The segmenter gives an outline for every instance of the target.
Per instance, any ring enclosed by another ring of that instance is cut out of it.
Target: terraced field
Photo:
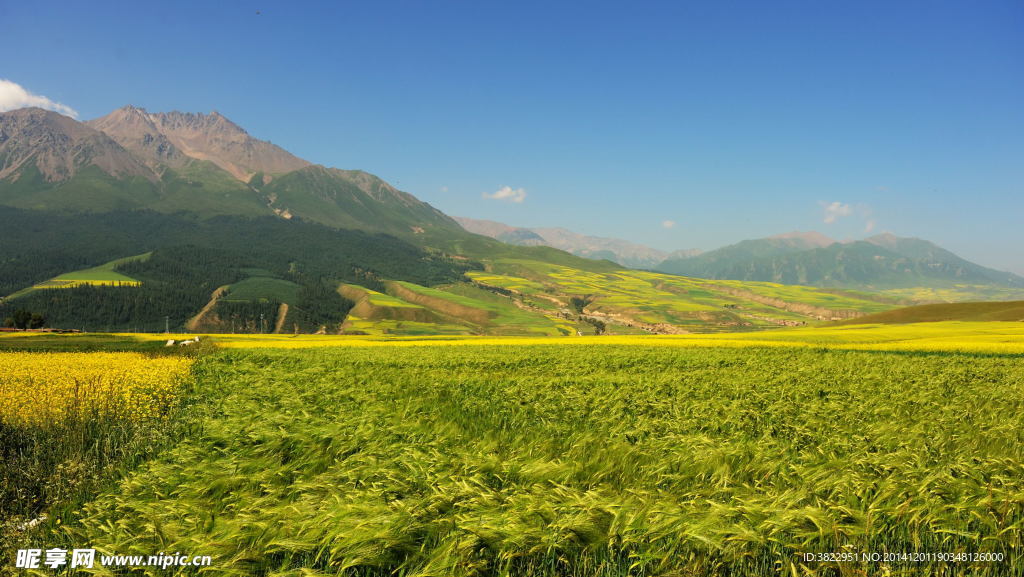
[[[388,284],[389,290],[395,296],[431,309],[443,317],[473,327],[475,334],[543,335],[552,336],[576,334],[577,328],[574,323],[549,315],[519,308],[509,298],[499,297],[482,290],[462,285],[454,285],[438,288],[424,287],[406,282],[397,281]]]
[[[640,271],[590,272],[542,262],[507,259],[494,261],[487,272],[472,272],[467,275],[478,285],[501,291],[534,309],[555,308],[564,313],[572,313],[573,297],[584,303],[578,313],[595,318],[609,325],[609,332],[620,332],[628,328],[641,328],[649,332],[712,332],[746,330],[801,324],[859,316],[893,308],[896,304],[853,293],[843,293],[806,287],[754,282],[714,281]]]

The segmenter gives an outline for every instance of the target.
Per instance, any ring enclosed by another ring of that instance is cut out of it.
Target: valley
[[[209,332],[410,335],[432,334],[503,335],[671,334],[752,331],[849,319],[923,302],[1024,299],[1024,278],[972,264],[928,242],[883,235],[852,243],[838,243],[818,233],[790,233],[707,251],[659,251],[621,240],[587,236],[556,228],[520,229],[496,222],[455,219],[369,173],[312,164],[252,135],[219,113],[153,113],[129,105],[85,124],[51,111],[29,108],[0,114],[0,244],[0,319],[21,310],[46,318],[50,325],[93,330],[187,330]]]

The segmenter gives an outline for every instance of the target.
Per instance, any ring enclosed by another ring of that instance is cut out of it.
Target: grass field
[[[78,506],[59,508],[25,539],[69,548],[87,543],[101,552],[127,554],[179,551],[213,556],[212,575],[712,576],[1024,575],[1024,322],[949,322],[786,329],[764,333],[626,337],[372,337],[253,335],[211,335],[224,349],[201,357],[194,366],[195,413],[186,438]],[[873,561],[860,555],[870,553],[990,554],[1001,560],[944,562]],[[63,340],[90,343],[95,335],[0,336],[0,348],[45,338],[53,348]],[[168,335],[103,336],[137,346],[162,342]],[[819,561],[805,555],[832,552],[855,555],[847,561]]]
[[[47,289],[53,289],[72,288],[85,285],[100,286],[139,286],[142,282],[115,271],[114,268],[124,263],[147,259],[151,253],[117,259],[96,267],[65,273],[53,278],[16,292],[8,296],[6,300],[14,299],[36,290]]]
[[[267,302],[272,301],[294,303],[297,299],[297,294],[300,287],[296,284],[286,280],[269,277],[253,276],[231,285],[222,300],[229,301]]]

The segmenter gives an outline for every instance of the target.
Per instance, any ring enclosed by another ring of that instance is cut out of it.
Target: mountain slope
[[[651,268],[669,258],[670,254],[656,249],[620,239],[590,236],[581,234],[562,228],[533,228],[515,227],[499,222],[461,217],[453,217],[467,231],[491,237],[509,244],[523,246],[550,246],[582,257],[594,259],[606,259],[631,268]],[[693,251],[685,251],[691,255]]]
[[[258,172],[273,174],[290,172],[311,165],[272,143],[251,137],[246,131],[217,112],[208,114],[184,113],[175,111],[166,113],[150,113],[141,108],[126,106],[100,118],[89,121],[88,125],[104,132],[128,150],[152,163],[178,166],[188,158],[209,161],[241,181],[247,182]]]
[[[36,108],[24,108],[0,114],[0,180],[15,182],[23,177],[35,179],[45,183],[57,183],[68,179],[91,166],[111,176],[124,179],[139,177],[152,181],[157,178],[144,164],[104,133],[55,112]]]
[[[803,234],[744,241],[691,258],[667,260],[656,267],[663,272],[704,278],[778,282],[788,284],[858,288],[884,288],[950,286],[957,284],[993,285],[1024,289],[1024,278],[971,263],[944,249],[924,240],[881,235],[862,241],[825,244],[825,238]]]
[[[253,181],[252,186],[266,199],[268,207],[281,217],[290,218],[297,216],[334,227],[382,231],[405,237],[422,237],[431,239],[461,230],[456,222],[440,211],[409,194],[398,190],[376,176],[360,171],[333,169],[315,164],[275,178],[265,185]]]
[[[393,234],[421,244],[443,246],[451,240],[469,236],[458,224],[435,208],[365,172],[315,166],[272,144],[252,137],[221,114],[153,113],[129,105],[85,124],[40,108],[0,113],[0,205],[39,210],[90,212],[147,209],[168,213],[187,212],[206,218],[221,215],[299,217],[330,226]]]

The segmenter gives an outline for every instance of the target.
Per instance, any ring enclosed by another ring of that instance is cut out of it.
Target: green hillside
[[[959,321],[966,322],[1000,321],[1007,322],[1024,322],[1024,301],[1012,301],[1008,302],[976,302],[931,304],[900,308],[845,321],[838,324],[899,324],[925,322]]]
[[[0,304],[0,316],[21,308],[45,315],[52,325],[97,330],[163,330],[166,323],[179,328],[209,304],[218,287],[230,288],[212,311],[246,321],[268,315],[280,303],[292,305],[286,322],[290,330],[314,331],[323,329],[337,332],[352,304],[336,293],[337,283],[348,282],[382,289],[385,280],[407,280],[424,286],[458,282],[465,271],[481,267],[477,263],[430,252],[393,237],[328,227],[299,219],[223,217],[205,219],[148,212],[116,212],[97,214],[68,214],[0,208],[0,219],[12,225],[0,228],[0,294],[10,295],[70,271],[78,271],[99,265],[142,284],[130,287],[80,286],[58,290],[36,290]],[[114,259],[151,252],[149,260],[110,264]]]
[[[267,276],[253,276],[236,283],[231,284],[223,298],[227,301],[254,302],[264,301],[268,302],[293,303],[297,301],[301,285],[291,281]]]
[[[159,185],[140,176],[116,178],[93,166],[87,166],[68,180],[55,182],[46,180],[34,164],[26,164],[17,177],[0,180],[0,205],[29,209],[90,212],[103,212],[119,210],[130,210],[160,203]]]
[[[439,233],[465,234],[457,223],[439,211],[407,194],[397,190],[375,176],[359,171],[347,171],[315,165],[274,177],[265,185],[254,178],[251,184],[264,198],[269,209],[287,217],[298,216],[333,227],[388,232],[402,237],[435,236]]]

